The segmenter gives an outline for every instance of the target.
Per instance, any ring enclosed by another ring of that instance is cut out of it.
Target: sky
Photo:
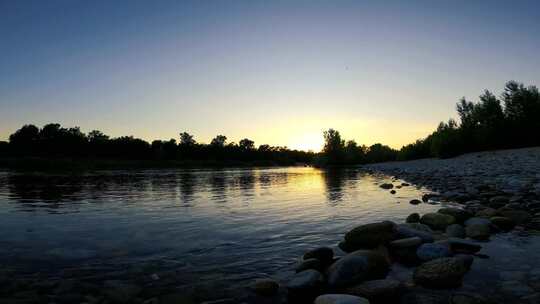
[[[455,116],[455,104],[463,95],[474,102],[485,88],[500,94],[505,82],[511,79],[540,86],[540,1],[271,1],[166,1],[0,0],[0,140],[6,140],[15,130],[28,123],[40,126],[55,121],[67,127],[78,126],[85,132],[98,128],[110,136],[132,135],[148,140],[178,138],[178,133],[186,131],[194,135],[197,142],[208,142],[219,133],[236,142],[247,137],[259,144],[269,144],[316,151],[322,146],[322,131],[331,128],[339,130],[344,138],[368,145],[379,142],[398,148],[432,132],[439,122]]]

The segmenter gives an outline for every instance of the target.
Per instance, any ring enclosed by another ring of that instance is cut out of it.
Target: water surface
[[[411,212],[427,212],[440,207],[427,204],[415,206],[408,204],[409,200],[421,196],[422,190],[411,186],[398,189],[394,196],[377,185],[390,181],[389,177],[370,175],[358,170],[325,171],[304,167],[289,168],[201,170],[114,171],[77,175],[25,174],[6,172],[0,173],[0,210],[2,217],[0,224],[0,261],[22,273],[43,272],[57,273],[69,269],[80,269],[87,267],[96,272],[142,271],[146,267],[157,273],[164,270],[180,272],[177,284],[190,284],[220,281],[232,284],[263,276],[279,277],[285,275],[305,250],[318,246],[335,246],[347,230],[357,225],[380,220],[402,221]]]

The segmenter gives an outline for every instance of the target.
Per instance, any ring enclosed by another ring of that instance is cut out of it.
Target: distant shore
[[[242,167],[263,167],[286,166],[305,166],[308,164],[285,161],[248,161],[192,160],[136,160],[114,159],[88,158],[53,158],[25,157],[11,158],[5,157],[0,159],[0,169],[5,169],[27,171],[74,171],[97,170],[128,169],[158,169],[181,168],[219,168]]]

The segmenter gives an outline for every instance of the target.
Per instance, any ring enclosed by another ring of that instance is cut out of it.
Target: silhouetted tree
[[[323,132],[324,141],[324,145],[322,153],[325,159],[325,163],[332,165],[341,164],[344,162],[345,154],[345,141],[341,137],[340,133],[336,130],[332,129],[329,129]]]
[[[39,128],[33,125],[29,124],[23,126],[14,133],[10,135],[9,140],[10,144],[13,148],[14,152],[21,155],[27,155],[33,153],[37,146],[39,139]]]
[[[180,145],[183,146],[192,146],[196,144],[196,142],[193,136],[193,135],[190,134],[186,132],[182,132],[181,134],[180,132]]]
[[[254,148],[254,141],[250,140],[246,138],[239,141],[239,147],[244,150],[253,150]]]
[[[213,140],[212,138],[211,144],[213,147],[217,147],[222,148],[224,147],[227,139],[227,137],[223,135],[217,135]]]

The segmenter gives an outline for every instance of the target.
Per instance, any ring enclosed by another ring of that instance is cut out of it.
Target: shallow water
[[[205,170],[113,171],[68,176],[64,175],[22,174],[10,172],[0,172],[0,266],[22,275],[38,273],[58,277],[78,277],[102,279],[157,275],[162,279],[171,274],[173,285],[190,287],[207,284],[237,286],[259,277],[287,278],[301,254],[308,249],[319,246],[336,246],[346,231],[357,225],[382,220],[401,222],[412,212],[424,213],[436,210],[442,206],[429,204],[411,205],[408,200],[419,197],[427,190],[411,186],[401,188],[393,195],[377,186],[392,179],[387,176],[368,174],[360,170],[325,171],[304,167],[285,168]],[[521,238],[508,234],[495,236],[493,241],[485,244],[482,252],[491,256],[488,260],[476,259],[473,268],[466,277],[463,289],[471,291],[500,289],[500,281],[528,281],[532,275],[540,278],[539,260],[540,240],[536,237]],[[411,270],[398,270],[398,275],[410,275]]]
[[[289,268],[306,249],[322,245],[334,246],[348,229],[356,225],[386,219],[400,221],[413,210],[422,213],[438,207],[426,204],[413,206],[408,203],[410,199],[419,197],[422,191],[413,187],[402,187],[394,196],[376,185],[390,180],[386,177],[369,175],[357,170],[328,172],[312,168],[296,167],[290,168],[206,170],[113,171],[72,176],[60,175],[28,175],[6,172],[0,173],[0,210],[2,217],[0,224],[0,260],[28,271],[54,271],[83,264],[106,264],[108,268],[127,267],[155,262],[155,267],[183,270],[188,285],[196,278],[202,281],[220,280],[243,281],[251,277],[274,276]]]

